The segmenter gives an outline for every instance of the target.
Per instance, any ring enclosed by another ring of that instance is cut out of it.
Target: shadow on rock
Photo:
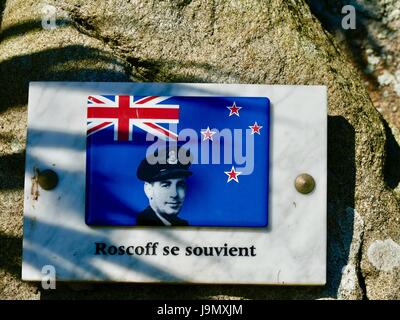
[[[329,280],[326,290],[337,295],[342,277],[342,268],[347,265],[349,259],[350,247],[352,243],[354,228],[355,186],[356,171],[355,168],[355,130],[343,116],[329,116],[328,121],[328,223],[327,227],[328,235],[328,259],[327,263],[328,267],[327,274]]]
[[[368,79],[375,87],[379,86],[376,77],[372,74],[365,74],[363,71],[367,69],[368,63],[367,58],[364,54],[365,47],[363,41],[366,41],[371,48],[379,55],[384,54],[384,49],[378,42],[371,33],[368,28],[368,20],[377,20],[381,19],[378,6],[371,1],[367,4],[354,0],[335,0],[331,1],[307,0],[312,13],[321,23],[324,28],[332,34],[340,34],[346,47],[350,53],[352,62],[366,75]],[[342,19],[346,16],[348,12],[342,14],[342,8],[347,5],[352,5],[356,10],[356,29],[343,29],[342,24]]]
[[[0,0],[0,26],[1,26],[3,14],[4,14],[5,5],[7,0]]]
[[[17,278],[21,278],[22,242],[22,238],[14,236],[6,235],[0,232],[0,244],[1,248],[0,253],[0,269],[4,270],[10,273]]]
[[[387,122],[382,118],[384,124],[386,137],[386,143],[385,147],[386,151],[386,159],[384,169],[384,176],[386,184],[392,189],[394,189],[399,185],[400,181],[400,147],[395,138]]]
[[[62,48],[50,49],[27,55],[15,56],[0,63],[0,93],[2,97],[0,104],[0,114],[9,108],[17,106],[26,105],[28,98],[28,86],[30,81],[91,81],[118,82],[131,81],[124,71],[126,66],[119,60],[113,58],[108,54],[100,50],[86,47],[79,45],[70,45]],[[100,64],[104,64],[104,68],[96,67]],[[92,64],[95,67],[85,67]],[[111,67],[115,68],[113,71]]]
[[[7,39],[25,35],[26,33],[30,32],[43,30],[42,22],[37,20],[30,20],[25,22],[2,29],[0,35],[0,43],[5,40]],[[55,25],[58,27],[62,27],[68,25],[70,21],[59,19],[55,21]]]
[[[0,190],[8,190],[23,189],[24,185],[24,171],[25,155],[25,151],[20,153],[16,153],[5,155],[0,156]]]

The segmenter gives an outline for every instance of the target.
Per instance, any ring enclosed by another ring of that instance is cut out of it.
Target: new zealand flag
[[[267,97],[157,96],[92,95],[88,97],[87,110],[86,219],[87,225],[106,226],[193,226],[216,227],[265,227],[268,223],[269,153],[270,129],[270,105]],[[165,162],[148,162],[164,152]],[[182,163],[180,156],[183,149],[185,156],[189,155],[189,162]]]

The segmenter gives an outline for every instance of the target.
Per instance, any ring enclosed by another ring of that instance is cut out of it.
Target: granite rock
[[[400,269],[397,264],[400,240],[400,197],[387,182],[386,168],[387,132],[381,117],[374,107],[358,72],[350,63],[347,55],[313,15],[304,0],[245,0],[211,1],[193,0],[137,1],[53,0],[46,2],[14,0],[8,1],[2,18],[0,52],[0,91],[3,97],[0,103],[0,233],[2,244],[6,243],[10,250],[2,252],[0,286],[1,298],[155,298],[167,298],[298,299],[400,299]],[[33,290],[20,280],[20,275],[23,202],[23,160],[26,124],[27,84],[33,80],[204,82],[327,85],[329,97],[328,192],[328,281],[325,287],[214,286],[196,286],[114,285],[96,284],[83,291],[71,291],[68,286],[59,285],[55,291],[41,290],[39,294],[29,294]]]

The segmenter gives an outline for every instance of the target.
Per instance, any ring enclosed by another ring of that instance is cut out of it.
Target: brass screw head
[[[295,180],[295,187],[298,192],[304,194],[308,194],[312,192],[315,188],[315,182],[314,178],[310,175],[305,173],[298,175]]]
[[[47,169],[48,170],[40,171],[38,173],[38,182],[41,188],[43,188],[45,190],[51,190],[55,188],[57,186],[58,182],[58,176],[53,170]]]

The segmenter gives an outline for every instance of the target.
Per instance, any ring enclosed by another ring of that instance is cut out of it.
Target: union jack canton
[[[136,96],[114,95],[94,95],[88,97],[87,106],[87,137],[110,126],[114,125],[114,141],[132,141],[134,138],[132,133],[133,125],[147,132],[164,140],[178,140],[178,135],[160,125],[160,123],[167,124],[175,124],[179,123],[179,105],[169,104],[162,104],[162,102],[170,98],[169,96],[151,96],[139,97],[135,100]]]

